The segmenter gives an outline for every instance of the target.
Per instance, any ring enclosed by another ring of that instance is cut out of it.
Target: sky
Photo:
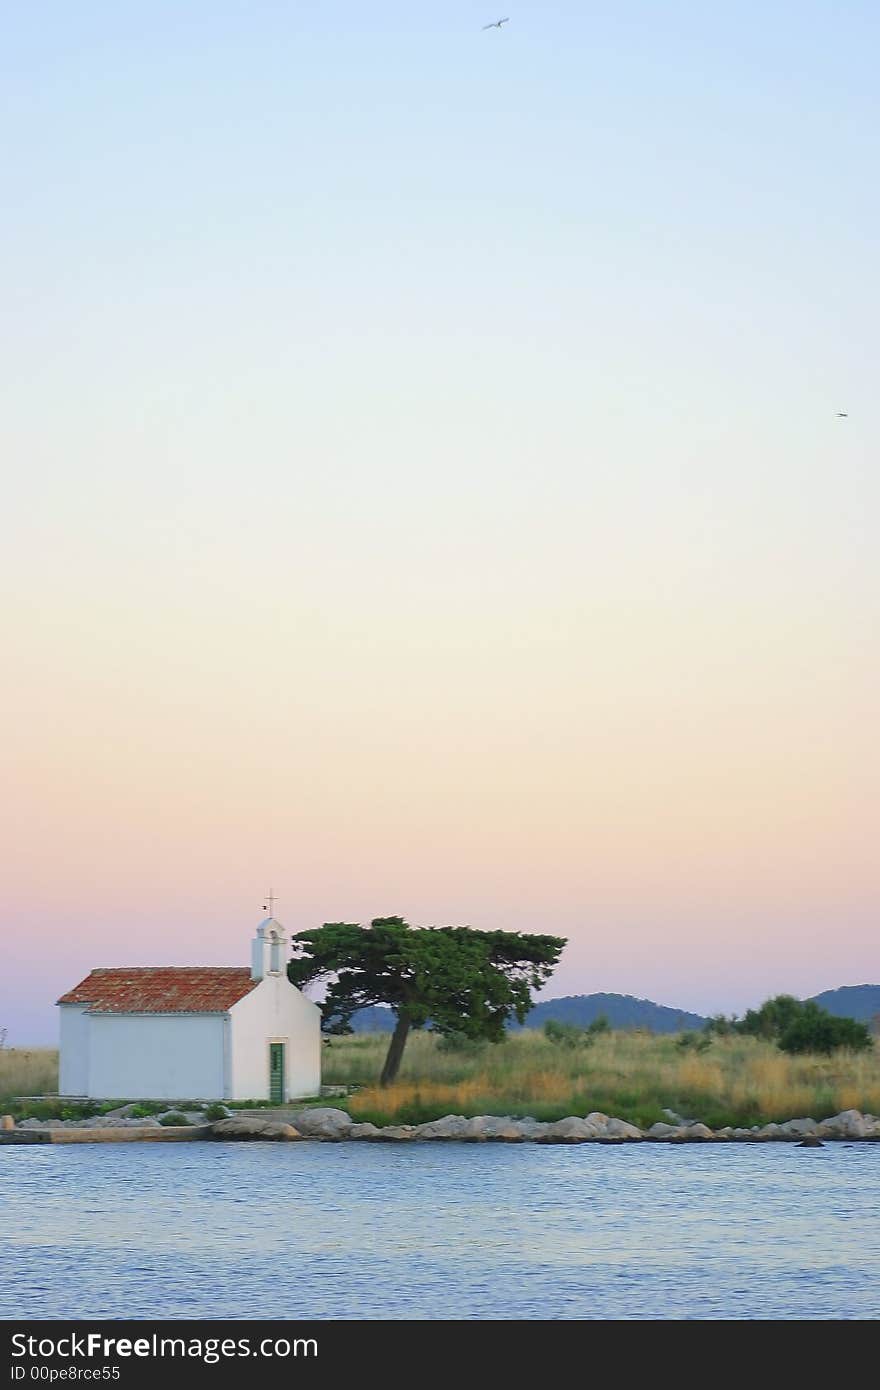
[[[269,887],[289,931],[399,912],[412,922],[554,933],[570,941],[545,995],[612,990],[702,1012],[740,1010],[770,995],[878,981],[878,502],[878,7],[871,2],[708,5],[692,0],[522,4],[499,32],[485,3],[351,3],[51,1],[4,7],[0,362],[2,749],[0,1025],[17,1046],[53,1041],[56,997],[98,964],[243,964]]]

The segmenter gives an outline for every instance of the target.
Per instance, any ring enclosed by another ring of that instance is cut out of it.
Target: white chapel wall
[[[88,1094],[96,1098],[219,1099],[224,1096],[224,1017],[220,1015],[185,1016],[165,1015],[92,1015]]]
[[[285,973],[267,975],[250,993],[231,1008],[232,1031],[231,1046],[232,1080],[231,1099],[269,1099],[269,1043],[273,1041],[285,1042],[285,1098],[298,1098],[320,1094],[321,1058],[320,1009],[289,982]]]
[[[87,1004],[65,1004],[60,1006],[60,1062],[59,1091],[61,1095],[76,1096],[87,1096],[89,1092],[89,1054],[90,1020],[86,1013]]]

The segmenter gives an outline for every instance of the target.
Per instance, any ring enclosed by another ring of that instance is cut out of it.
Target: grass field
[[[498,1045],[487,1044],[470,1054],[440,1052],[435,1038],[424,1032],[410,1037],[398,1082],[383,1091],[375,1085],[388,1039],[374,1035],[333,1038],[324,1049],[324,1082],[357,1084],[364,1087],[349,1097],[348,1107],[357,1118],[379,1123],[415,1123],[450,1113],[531,1115],[542,1120],[599,1110],[645,1127],[662,1118],[664,1106],[714,1127],[763,1123],[808,1116],[818,1120],[848,1108],[880,1113],[880,1052],[876,1043],[872,1053],[788,1057],[771,1044],[746,1037],[716,1039],[707,1051],[699,1054],[679,1048],[675,1036],[618,1031],[599,1037],[591,1048],[569,1049],[551,1043],[538,1031],[527,1030]]]
[[[681,1049],[674,1036],[619,1031],[598,1037],[592,1047],[571,1049],[551,1044],[540,1032],[527,1030],[498,1045],[486,1044],[464,1053],[440,1051],[432,1034],[416,1033],[409,1039],[399,1081],[384,1091],[376,1085],[388,1041],[385,1035],[333,1037],[324,1046],[324,1081],[328,1084],[355,1084],[361,1088],[343,1102],[355,1117],[379,1123],[416,1123],[449,1113],[530,1115],[544,1120],[601,1110],[645,1127],[662,1118],[665,1107],[715,1128],[727,1124],[755,1124],[808,1116],[820,1120],[849,1107],[880,1114],[880,1046],[865,1054],[788,1057],[771,1044],[746,1037],[718,1038],[703,1054]],[[0,1098],[57,1091],[57,1052],[47,1049],[1,1049],[0,1054]]]
[[[58,1091],[58,1052],[54,1049],[34,1049],[0,1048],[0,1110],[3,1099],[18,1095],[38,1095]]]

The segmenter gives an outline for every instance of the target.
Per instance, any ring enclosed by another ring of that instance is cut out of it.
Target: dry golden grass
[[[29,1049],[1,1048],[0,1053],[0,1097],[8,1097],[16,1095],[37,1095],[58,1093],[58,1052],[54,1049]]]
[[[324,1080],[329,1083],[355,1083],[362,1087],[350,1097],[349,1108],[358,1119],[416,1121],[450,1113],[532,1114],[542,1119],[602,1110],[643,1125],[663,1118],[664,1106],[714,1126],[777,1121],[806,1116],[819,1120],[848,1107],[880,1114],[880,1051],[876,1045],[872,1053],[789,1057],[771,1044],[747,1037],[718,1038],[705,1053],[682,1050],[674,1037],[621,1031],[599,1037],[591,1048],[569,1049],[552,1044],[538,1031],[527,1030],[498,1045],[486,1045],[471,1053],[442,1052],[431,1034],[417,1033],[409,1041],[398,1083],[382,1091],[376,1084],[388,1039],[381,1035],[334,1038],[324,1051]]]
[[[880,1115],[880,1044],[868,1053],[789,1057],[771,1044],[747,1037],[720,1038],[700,1055],[678,1048],[675,1037],[620,1031],[599,1037],[590,1049],[569,1049],[551,1044],[539,1031],[527,1030],[498,1045],[487,1044],[467,1053],[442,1052],[431,1033],[416,1033],[409,1039],[398,1083],[382,1091],[376,1084],[388,1042],[386,1034],[333,1038],[324,1049],[324,1081],[329,1084],[355,1083],[363,1087],[350,1097],[349,1108],[357,1118],[391,1121],[423,1120],[449,1113],[532,1114],[547,1119],[599,1109],[643,1125],[663,1118],[664,1106],[712,1125],[762,1122],[808,1116],[818,1120],[849,1107]],[[5,1049],[0,1049],[0,1096],[55,1094],[58,1086],[58,1053],[52,1049]]]

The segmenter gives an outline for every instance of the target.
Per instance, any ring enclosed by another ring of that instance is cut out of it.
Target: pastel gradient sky
[[[701,1011],[740,1009],[769,995],[880,980],[878,941],[878,320],[878,5],[782,0],[522,4],[499,34],[486,3],[349,3],[55,1],[4,8],[1,394],[4,780],[0,1022],[19,1045],[53,1039],[55,997],[96,964],[242,963],[269,884],[289,930],[399,911],[415,922],[559,932],[571,940],[548,994],[614,989]]]

